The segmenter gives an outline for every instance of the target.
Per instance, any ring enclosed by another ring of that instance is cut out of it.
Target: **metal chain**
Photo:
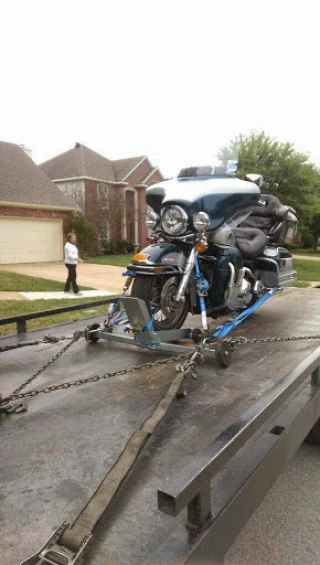
[[[320,335],[312,335],[308,336],[303,336],[281,337],[277,337],[255,338],[249,339],[244,337],[234,338],[225,338],[223,341],[230,344],[232,347],[236,347],[238,345],[243,345],[252,343],[269,343],[280,342],[301,341],[316,340],[320,340]]]
[[[187,359],[195,354],[195,352],[188,353],[164,359],[157,360],[153,362],[149,362],[139,365],[130,367],[129,369],[123,369],[113,372],[109,372],[99,375],[95,375],[82,379],[78,379],[74,381],[62,383],[61,384],[48,386],[40,389],[35,389],[29,392],[19,393],[20,387],[9,396],[3,399],[3,402],[7,402],[13,400],[36,396],[41,393],[48,393],[63,389],[67,389],[72,387],[108,379],[113,377],[125,375],[142,370],[161,365],[165,365]],[[48,363],[36,373],[39,374],[50,364]],[[185,371],[182,365],[182,372],[187,373],[189,369],[186,367]],[[200,361],[193,360],[191,364],[193,366]],[[65,347],[63,352],[59,352],[60,356],[66,349]],[[30,382],[29,378],[28,383],[24,383],[24,386]],[[67,345],[70,347],[71,343]]]
[[[22,341],[16,344],[12,345],[8,345],[0,347],[0,353],[20,348],[29,346],[38,345],[44,343],[58,343],[59,341],[73,339],[73,337],[69,337],[63,336],[59,337],[51,336],[47,333],[43,338],[42,340],[30,341]]]
[[[50,365],[65,353],[75,342],[79,340],[80,337],[84,335],[84,331],[79,331],[74,333],[74,335],[70,342],[59,351],[51,358],[37,371],[29,378],[16,389],[13,392],[6,400],[10,400],[13,398],[23,398],[18,394],[27,386],[38,376]],[[54,338],[54,342],[58,342],[61,338]],[[46,337],[46,342],[49,341]],[[49,339],[52,341],[52,338]]]

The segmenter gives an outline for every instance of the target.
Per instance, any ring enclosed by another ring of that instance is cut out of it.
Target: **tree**
[[[313,247],[314,251],[317,251],[318,243],[318,241],[320,237],[320,213],[314,213],[311,218],[310,225],[310,233],[312,234],[313,238]]]
[[[238,176],[243,179],[247,173],[258,173],[264,176],[266,184],[263,190],[278,197],[283,203],[291,206],[296,209],[299,217],[300,227],[305,227],[309,225],[311,216],[314,210],[314,206],[319,204],[320,172],[316,166],[308,161],[308,156],[302,153],[297,152],[291,143],[282,143],[268,136],[263,132],[252,132],[248,135],[238,135],[229,145],[222,147],[218,154],[218,158],[224,162],[229,158],[233,159],[236,151],[238,155]]]
[[[96,238],[94,229],[86,220],[82,214],[77,214],[70,218],[66,227],[68,232],[75,232],[77,239],[77,244],[81,253],[85,254],[89,252]]]

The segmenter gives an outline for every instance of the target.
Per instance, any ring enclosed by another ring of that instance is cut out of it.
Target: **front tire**
[[[179,284],[177,277],[169,277],[146,275],[136,275],[133,286],[131,296],[141,299],[145,301],[150,314],[154,319],[153,326],[156,331],[168,330],[181,328],[186,318],[189,311],[189,300],[187,296],[184,302],[177,302],[173,299],[177,292]]]

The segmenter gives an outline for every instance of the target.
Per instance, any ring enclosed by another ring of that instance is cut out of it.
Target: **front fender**
[[[143,274],[167,274],[182,273],[184,269],[187,258],[187,256],[180,246],[170,243],[164,244],[153,244],[148,246],[132,257],[128,270]],[[159,269],[161,269],[161,273],[159,273]]]

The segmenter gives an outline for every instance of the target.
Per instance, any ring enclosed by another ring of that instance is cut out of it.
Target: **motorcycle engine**
[[[245,304],[245,306],[248,306],[251,302],[253,297],[252,290],[252,286],[250,282],[245,278],[243,278],[241,288],[238,297],[242,299],[241,302]]]

